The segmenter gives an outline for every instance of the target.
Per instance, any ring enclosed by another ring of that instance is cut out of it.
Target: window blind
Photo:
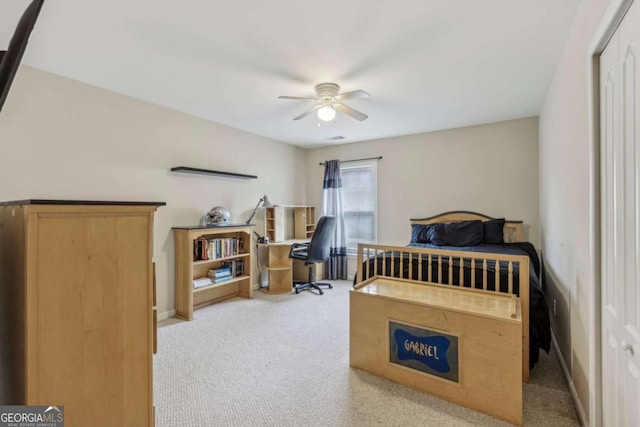
[[[376,201],[377,187],[377,166],[375,162],[361,162],[363,163],[341,165],[346,239],[348,252],[354,253],[358,243],[375,243],[377,239],[377,205]]]

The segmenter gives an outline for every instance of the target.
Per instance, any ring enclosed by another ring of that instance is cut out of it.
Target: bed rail
[[[523,359],[523,381],[529,381],[529,302],[530,298],[529,279],[529,258],[524,255],[512,255],[491,253],[459,251],[370,244],[359,244],[357,252],[357,268],[356,283],[360,283],[364,280],[375,275],[391,277],[403,277],[407,279],[456,286],[462,289],[479,289],[490,292],[517,294],[521,299]],[[516,279],[518,287],[513,286]],[[466,268],[470,269],[468,273],[464,272]],[[507,281],[502,281],[505,276]],[[520,273],[515,275],[516,270]]]

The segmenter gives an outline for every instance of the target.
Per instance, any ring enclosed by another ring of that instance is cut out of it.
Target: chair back
[[[309,245],[308,259],[307,262],[313,263],[325,261],[330,258],[330,245],[336,226],[336,220],[335,216],[322,216],[319,220]]]

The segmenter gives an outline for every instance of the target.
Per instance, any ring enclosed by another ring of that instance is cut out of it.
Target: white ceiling
[[[313,2],[301,0],[246,0],[224,1],[186,0],[46,0],[23,61],[24,64],[270,138],[305,147],[335,144],[325,139],[341,134],[344,143],[534,116],[538,114],[580,0],[326,0]],[[279,95],[314,96],[313,85],[324,82],[337,82],[344,92],[359,89],[369,92],[370,98],[345,102],[370,116],[362,123],[339,113],[335,121],[320,125],[315,113],[299,121],[291,120],[312,105],[305,101],[280,100]],[[28,0],[2,0],[0,7],[0,49],[4,49]]]

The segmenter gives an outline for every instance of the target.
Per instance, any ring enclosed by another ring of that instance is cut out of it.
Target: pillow
[[[429,231],[433,225],[429,224],[423,225],[419,224],[411,224],[411,238],[410,243],[431,243],[429,236]]]
[[[433,225],[429,232],[429,237],[432,244],[443,246],[473,246],[482,244],[484,240],[484,231],[482,221],[476,220],[471,221],[462,221],[450,223],[441,223]]]
[[[484,234],[484,243],[489,244],[504,244],[504,232],[505,218],[499,219],[494,219],[483,222]]]

